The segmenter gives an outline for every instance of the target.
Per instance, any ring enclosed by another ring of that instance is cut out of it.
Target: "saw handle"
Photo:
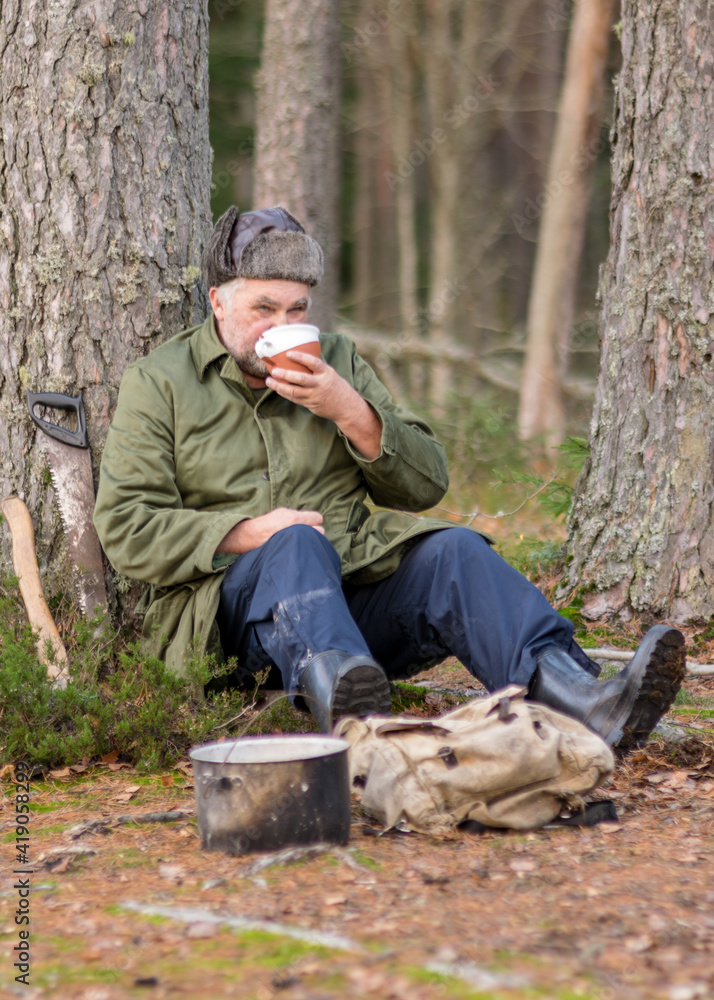
[[[27,389],[27,405],[31,418],[45,433],[63,443],[71,446],[85,449],[89,447],[84,406],[81,392],[75,397],[55,392],[34,393]],[[75,411],[79,430],[73,432],[41,418],[35,414],[34,409],[38,404],[50,408]]]
[[[39,660],[46,666],[48,676],[55,681],[67,662],[67,654],[46,602],[37,563],[33,523],[26,504],[18,497],[14,496],[3,499],[0,508],[10,529],[12,540],[13,566],[19,581],[20,590],[31,626],[38,633],[37,650]],[[45,653],[48,640],[54,650],[54,664]]]

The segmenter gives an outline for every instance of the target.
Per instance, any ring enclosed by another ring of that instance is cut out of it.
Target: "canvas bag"
[[[446,832],[465,820],[475,820],[486,826],[522,830],[536,829],[556,818],[565,806],[582,807],[582,796],[597,787],[614,769],[614,756],[604,741],[581,723],[543,705],[525,700],[526,688],[512,685],[486,698],[476,698],[437,719],[370,717],[363,719],[346,717],[338,722],[333,734],[349,741],[350,776],[365,811],[384,826],[431,833]]]

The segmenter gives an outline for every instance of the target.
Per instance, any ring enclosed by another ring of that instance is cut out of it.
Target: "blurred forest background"
[[[338,328],[347,331],[396,395],[430,417],[448,446],[461,483],[487,482],[495,465],[523,467],[534,446],[518,440],[517,421],[534,263],[574,7],[572,0],[512,0],[506,3],[418,0],[344,0],[340,5],[341,112],[340,269]],[[210,135],[214,153],[212,207],[214,220],[231,204],[253,209],[253,169],[256,122],[255,78],[261,62],[265,7],[261,0],[210,0]],[[599,264],[607,258],[612,80],[620,68],[617,28],[610,30],[598,131],[587,151],[593,171],[565,363],[565,432],[586,438],[597,374],[598,346],[596,293]],[[444,384],[437,385],[428,345],[440,345],[450,362]],[[553,450],[541,452],[544,468],[554,465]]]

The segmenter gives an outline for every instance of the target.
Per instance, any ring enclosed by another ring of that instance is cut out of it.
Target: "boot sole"
[[[658,635],[649,653],[640,685],[631,710],[623,728],[623,735],[617,746],[618,751],[627,751],[644,744],[653,728],[675,699],[686,673],[685,644],[683,634],[677,630],[662,626],[662,633]]]
[[[372,665],[362,664],[347,670],[339,680],[333,694],[332,711],[332,720],[345,715],[365,716],[373,714],[386,715],[391,714],[391,697],[389,683],[382,670]]]

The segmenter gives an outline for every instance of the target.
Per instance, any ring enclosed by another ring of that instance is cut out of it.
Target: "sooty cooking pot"
[[[345,741],[325,736],[293,735],[248,738],[205,745],[191,751],[199,831],[204,849],[238,854],[278,849],[284,846],[319,842],[346,843],[349,835],[350,817],[350,785],[347,753],[350,745]]]

